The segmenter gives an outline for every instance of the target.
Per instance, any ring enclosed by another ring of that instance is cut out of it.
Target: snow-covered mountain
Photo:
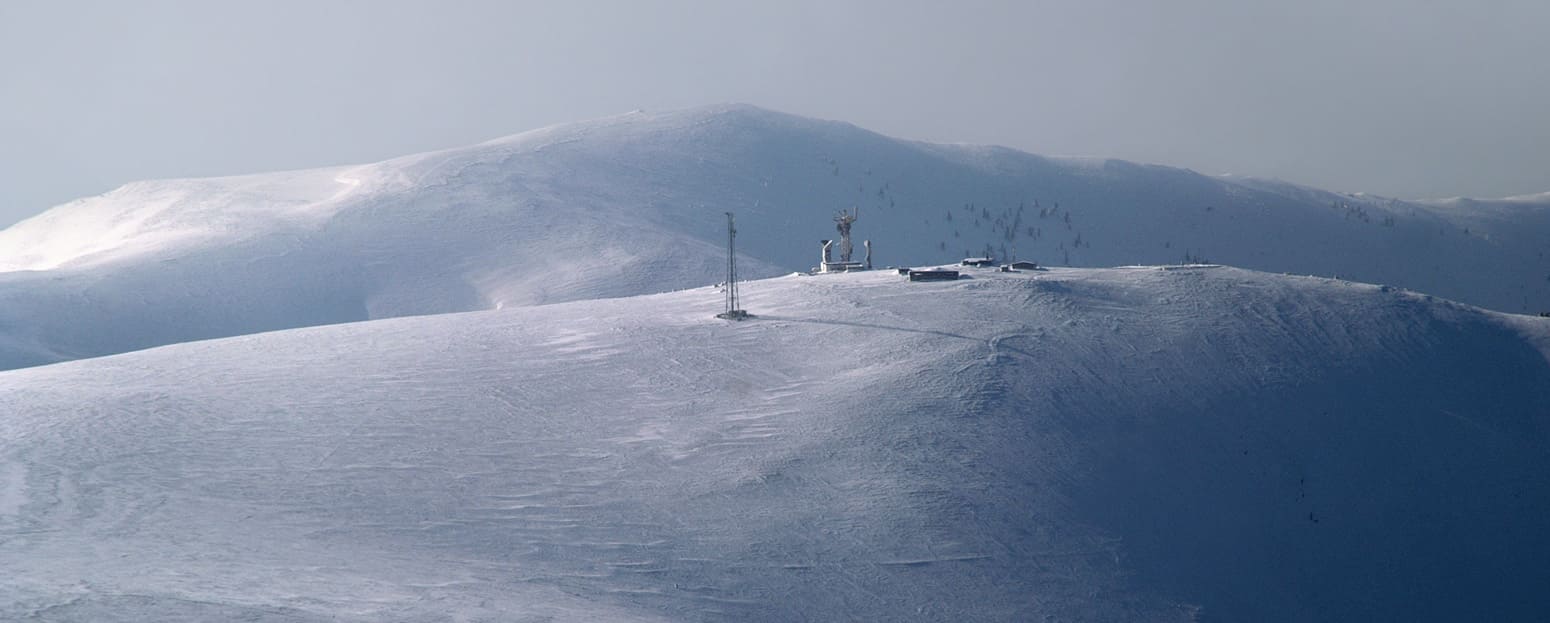
[[[911,283],[890,272],[784,277],[744,284],[754,322],[715,321],[722,297],[712,287],[640,297],[376,321],[238,337],[0,373],[0,619],[28,621],[179,620],[328,621],[912,621],[1092,621],[1532,620],[1550,610],[1550,530],[1550,319],[1494,313],[1395,288],[1204,266],[976,273],[955,283]]]
[[[1101,266],[1213,261],[1266,270],[1389,283],[1508,312],[1550,311],[1550,201],[1415,203],[1329,193],[1277,182],[1207,177],[1185,170],[1108,160],[1044,158],[1003,148],[928,144],[897,140],[846,125],[735,105],[665,113],[640,113],[549,128],[469,147],[356,166],[227,178],[142,182],[58,207],[0,233],[0,368],[11,368],[200,339],[319,324],[660,292],[719,282],[725,210],[737,212],[746,275],[765,276],[807,268],[818,262],[818,239],[835,237],[831,217],[840,208],[860,208],[855,236],[875,242],[877,264],[939,263],[987,250],[1053,265]]]

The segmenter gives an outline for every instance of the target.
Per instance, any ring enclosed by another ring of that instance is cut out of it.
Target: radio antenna
[[[725,312],[717,314],[718,318],[733,320],[744,320],[752,317],[749,313],[740,308],[736,262],[735,241],[736,232],[733,212],[725,212],[727,219],[728,256],[727,263],[727,277],[724,290]]]

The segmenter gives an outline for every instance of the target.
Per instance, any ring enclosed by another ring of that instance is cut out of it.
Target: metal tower
[[[718,318],[733,320],[743,320],[752,317],[749,313],[739,307],[738,280],[736,266],[735,241],[736,231],[732,212],[729,211],[725,213],[727,217],[728,242],[727,277],[725,288],[725,312],[717,314]]]
[[[842,210],[834,218],[837,230],[840,234],[839,250],[841,263],[850,263],[853,248],[850,235],[851,226],[859,217],[859,208],[854,208],[850,212]]]

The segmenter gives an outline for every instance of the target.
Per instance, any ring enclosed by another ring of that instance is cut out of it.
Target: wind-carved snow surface
[[[973,274],[955,283],[909,283],[891,272],[786,277],[743,284],[752,322],[716,321],[722,297],[710,287],[660,295],[339,325],[187,344],[0,374],[0,620],[515,621],[1043,621],[1532,620],[1550,609],[1550,531],[1550,320],[1493,313],[1394,288],[1201,266]]]
[[[817,264],[819,239],[834,238],[833,213],[858,207],[857,239],[872,239],[879,265],[938,263],[989,252],[1054,265],[1102,266],[1213,261],[1260,269],[1392,284],[1505,311],[1533,314],[1550,308],[1550,202],[1532,197],[1509,201],[1422,204],[1325,192],[1277,182],[1201,176],[1190,171],[1101,159],[1050,159],[1002,148],[935,145],[890,139],[852,126],[734,105],[664,113],[640,113],[543,129],[473,146],[358,166],[224,178],[142,182],[55,208],[0,233],[0,368],[12,368],[201,339],[339,322],[634,295],[701,286],[722,280],[723,210],[737,212],[745,275],[768,277]]]

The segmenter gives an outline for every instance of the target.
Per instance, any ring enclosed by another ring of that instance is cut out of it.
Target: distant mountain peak
[[[473,145],[361,165],[205,179],[135,182],[98,197],[76,200],[0,232],[0,330],[27,333],[11,353],[0,352],[0,368],[109,353],[187,340],[317,324],[661,292],[717,282],[723,278],[724,211],[736,211],[746,275],[763,276],[809,269],[819,261],[818,240],[834,237],[833,212],[857,207],[856,239],[872,241],[880,265],[933,264],[984,255],[1084,266],[1218,262],[1260,269],[1389,283],[1506,311],[1534,313],[1550,309],[1549,211],[1520,209],[1525,203],[1435,204],[1336,194],[1279,182],[1208,177],[1184,169],[1107,159],[1047,158],[1001,147],[932,144],[891,138],[843,122],[816,120],[737,102],[682,110],[637,112],[551,126]]]

